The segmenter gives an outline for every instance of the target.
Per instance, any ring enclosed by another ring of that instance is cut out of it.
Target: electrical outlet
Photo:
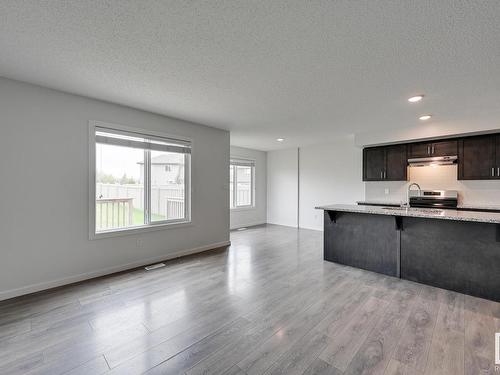
[[[137,249],[138,248],[142,248],[143,244],[143,240],[140,238],[138,238],[136,242]]]
[[[389,195],[390,193],[390,192],[389,188],[385,188],[384,193],[386,194],[384,195]]]

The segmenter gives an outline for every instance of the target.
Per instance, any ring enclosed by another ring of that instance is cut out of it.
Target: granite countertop
[[[330,205],[315,207],[318,209],[333,211],[360,213],[396,216],[414,217],[434,219],[452,220],[461,221],[478,222],[500,224],[500,213],[491,212],[469,211],[451,210],[428,208],[409,208],[389,207],[354,205],[337,204],[339,205]]]
[[[457,209],[480,210],[485,210],[500,211],[500,205],[486,204],[458,204]],[[364,204],[369,205],[392,206],[401,206],[401,202],[392,201],[374,200],[365,200],[363,201],[358,201],[355,203],[362,205]]]

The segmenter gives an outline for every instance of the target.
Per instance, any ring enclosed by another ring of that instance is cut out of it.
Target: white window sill
[[[184,227],[192,226],[194,222],[190,221],[179,221],[177,222],[163,223],[141,226],[130,228],[116,229],[107,231],[95,232],[91,232],[89,238],[90,240],[94,240],[106,238],[118,237],[130,235],[135,235],[149,232],[154,231],[170,229],[174,229]]]

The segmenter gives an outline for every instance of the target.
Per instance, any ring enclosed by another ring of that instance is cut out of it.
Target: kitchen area
[[[324,210],[324,259],[330,261],[500,302],[500,199],[498,187],[500,180],[500,133],[461,136],[363,148],[363,180],[365,184],[365,199],[351,205],[341,204],[323,205],[316,208]]]

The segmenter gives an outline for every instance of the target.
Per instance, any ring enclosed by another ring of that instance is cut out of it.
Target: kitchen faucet
[[[415,183],[411,183],[408,187],[407,194],[407,201],[405,206],[408,207],[410,207],[410,192],[412,187],[415,186],[418,188],[419,195],[420,197],[421,192],[421,188],[419,184]]]

